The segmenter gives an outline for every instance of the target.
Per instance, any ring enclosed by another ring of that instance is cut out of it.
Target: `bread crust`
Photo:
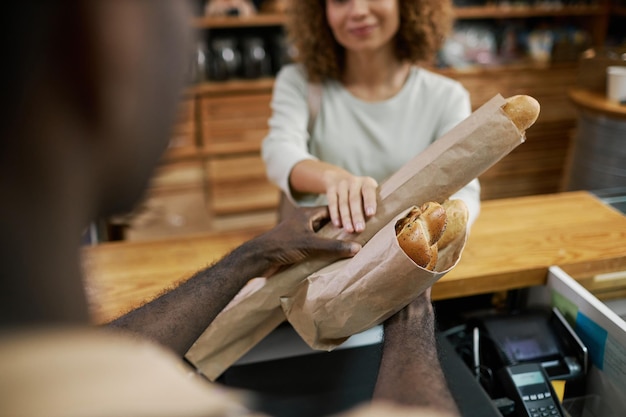
[[[408,256],[418,265],[426,269],[433,270],[436,264],[438,252],[437,243],[443,234],[446,227],[446,213],[444,208],[440,204],[432,202],[427,202],[420,207],[412,210],[403,218],[396,223],[396,234],[399,245]]]
[[[438,250],[442,250],[448,246],[466,231],[469,218],[469,214],[467,206],[461,199],[447,199],[442,205],[446,212],[447,220],[446,228],[438,243]]]
[[[465,235],[469,216],[466,204],[462,200],[452,199],[440,204],[433,202],[427,202],[420,207],[411,209],[405,216],[397,221],[395,225],[396,236],[400,247],[418,266],[432,271],[437,263],[439,251],[447,247],[459,237]]]
[[[502,109],[516,126],[520,131],[524,131],[534,124],[538,117],[540,110],[540,106],[537,100],[530,96],[526,95],[515,95],[506,99],[506,103],[503,105]]]

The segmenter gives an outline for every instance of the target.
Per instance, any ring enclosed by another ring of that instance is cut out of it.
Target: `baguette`
[[[540,106],[537,100],[532,97],[525,95],[515,95],[506,99],[506,103],[503,105],[502,109],[520,131],[524,131],[534,124],[538,117],[540,110]]]
[[[419,208],[414,208],[403,218],[398,221],[395,226],[396,234],[399,245],[406,254],[418,265],[429,270],[433,270],[437,262],[437,258],[438,252],[437,243],[443,234],[446,227],[446,213],[444,208],[437,203],[431,202],[427,202]]]
[[[438,243],[438,250],[443,250],[458,238],[464,234],[469,219],[469,215],[467,206],[461,199],[447,199],[442,205],[446,212],[447,220],[446,228]]]
[[[468,117],[407,163],[380,185],[379,190],[380,205],[375,216],[368,219],[365,230],[356,236],[350,234],[329,224],[317,232],[321,237],[349,239],[365,244],[383,227],[401,212],[418,201],[444,201],[461,188],[471,179],[478,177],[494,164],[524,142],[523,137],[525,123],[518,121],[517,127],[503,108],[508,102],[502,96],[497,95],[477,109]],[[267,281],[262,289],[249,295],[220,313],[185,356],[211,380],[215,380],[230,366],[285,320],[278,294],[288,294],[309,275],[332,263],[325,259],[311,259],[280,272]],[[534,110],[533,121],[538,114],[538,105],[532,106],[533,98],[517,100],[527,108],[529,103]],[[445,184],[424,179],[437,177],[443,171],[449,173]],[[453,245],[438,254],[439,264]],[[469,149],[476,153],[477,157],[466,157]]]
[[[400,247],[417,265],[428,270],[433,270],[437,263],[439,251],[446,248],[459,237],[465,235],[468,219],[467,205],[461,200],[447,200],[442,204],[431,202],[426,203],[419,208],[415,207],[405,216],[396,222],[395,227],[396,235]]]

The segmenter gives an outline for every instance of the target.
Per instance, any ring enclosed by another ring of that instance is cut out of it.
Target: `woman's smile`
[[[370,25],[362,25],[348,29],[348,32],[352,35],[356,37],[362,38],[367,37],[375,31],[377,27],[377,25],[373,24]]]

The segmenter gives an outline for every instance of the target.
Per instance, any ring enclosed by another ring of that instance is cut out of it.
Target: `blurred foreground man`
[[[338,258],[354,255],[360,248],[354,243],[316,238],[314,231],[327,216],[326,208],[302,211],[267,233],[239,247],[215,265],[200,272],[170,292],[116,320],[108,329],[91,328],[81,277],[79,251],[81,232],[93,219],[129,210],[140,198],[166,145],[183,79],[189,38],[186,2],[173,0],[119,0],[47,2],[23,1],[5,4],[1,20],[3,62],[0,149],[0,374],[0,416],[145,416],[253,416],[254,395],[228,391],[197,376],[181,359],[193,342],[247,281],[256,276],[269,276],[279,268],[315,256]],[[374,401],[353,412],[357,415],[458,415],[437,360],[433,331],[433,312],[428,293],[385,323],[385,345]]]

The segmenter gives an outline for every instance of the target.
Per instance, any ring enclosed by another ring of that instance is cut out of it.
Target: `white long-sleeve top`
[[[307,100],[309,85],[302,67],[294,64],[283,67],[276,78],[271,106],[272,115],[269,121],[269,132],[262,145],[262,156],[266,166],[268,178],[283,190],[289,198],[301,205],[318,205],[326,203],[325,196],[294,194],[289,185],[289,176],[292,169],[298,162],[308,159],[317,159],[343,168],[355,175],[372,177],[380,183],[462,120],[470,115],[471,107],[468,92],[459,82],[419,67],[413,67],[402,89],[390,99],[374,102],[367,102],[355,97],[337,81],[327,81],[322,84],[320,107],[310,134],[307,128],[310,112]],[[474,179],[451,197],[461,199],[468,205],[471,226],[480,212],[480,187],[478,179]]]

